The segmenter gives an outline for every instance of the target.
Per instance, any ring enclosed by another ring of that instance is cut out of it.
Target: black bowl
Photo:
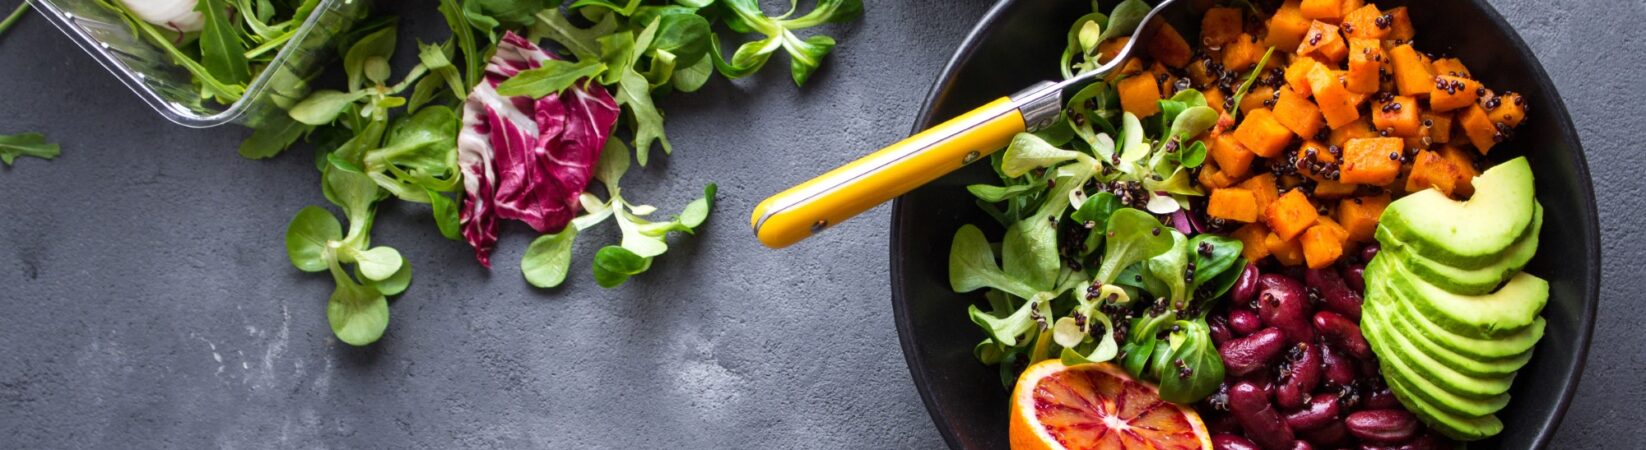
[[[1527,46],[1495,10],[1482,0],[1437,2],[1412,2],[1411,14],[1421,50],[1459,56],[1487,86],[1523,93],[1530,105],[1529,119],[1509,142],[1494,148],[1491,156],[1526,155],[1533,166],[1539,198],[1547,212],[1540,250],[1526,270],[1550,281],[1551,299],[1543,313],[1548,326],[1531,362],[1517,375],[1510,405],[1498,414],[1505,424],[1504,433],[1472,448],[1541,448],[1552,438],[1582,372],[1595,314],[1601,265],[1595,198],[1578,135],[1554,86]],[[982,295],[952,293],[946,276],[948,252],[953,234],[962,224],[993,224],[963,188],[968,184],[996,181],[987,166],[973,165],[899,198],[894,204],[891,249],[893,304],[902,348],[921,396],[945,440],[954,448],[1006,448],[1008,397],[995,370],[973,358],[971,348],[985,337],[967,318],[966,305],[982,302]],[[917,131],[1040,80],[1057,78],[1057,60],[1069,26],[1091,6],[1086,1],[1003,0],[987,13],[955,54],[927,98]],[[1385,8],[1409,3],[1405,1],[1378,1]],[[1004,230],[984,228],[996,240]],[[1105,10],[1117,1],[1104,0]]]

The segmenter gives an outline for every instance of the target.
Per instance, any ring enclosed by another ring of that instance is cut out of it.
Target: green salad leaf
[[[61,154],[60,145],[47,142],[46,137],[39,133],[20,133],[22,134],[8,135],[0,134],[0,162],[8,166],[13,165],[16,158],[23,156],[32,157],[49,160],[53,159]]]

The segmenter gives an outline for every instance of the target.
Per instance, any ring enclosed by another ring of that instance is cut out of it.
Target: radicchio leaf
[[[563,230],[580,209],[578,198],[586,188],[619,113],[619,106],[607,90],[595,83],[583,83],[538,99],[526,96],[506,97],[497,94],[496,86],[519,72],[541,66],[544,61],[558,58],[512,32],[504,34],[485,70],[484,78],[471,92],[464,106],[463,127],[458,136],[459,163],[464,173],[465,200],[460,216],[464,238],[474,247],[480,264],[489,267],[489,255],[497,240],[497,219],[513,219],[523,221],[540,233],[555,233]]]

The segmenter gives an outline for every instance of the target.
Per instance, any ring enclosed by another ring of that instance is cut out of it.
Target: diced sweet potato
[[[1295,166],[1297,173],[1318,182],[1327,179],[1326,174],[1318,172],[1312,166],[1317,164],[1323,167],[1327,164],[1337,163],[1337,159],[1330,151],[1328,145],[1312,140],[1306,140],[1299,149],[1297,161]]]
[[[1266,211],[1269,205],[1279,198],[1279,193],[1276,178],[1273,174],[1265,172],[1253,176],[1239,183],[1239,187],[1252,192],[1256,200],[1259,211]]]
[[[1260,108],[1251,111],[1243,121],[1238,126],[1234,134],[1236,139],[1249,150],[1265,158],[1279,156],[1292,139],[1293,133],[1278,122],[1271,111],[1265,108]]]
[[[1338,181],[1330,180],[1318,180],[1315,185],[1314,193],[1316,198],[1325,199],[1338,199],[1354,195],[1359,190],[1357,185],[1343,183]]]
[[[1265,40],[1267,45],[1275,47],[1277,52],[1290,53],[1294,52],[1303,41],[1305,34],[1308,30],[1312,21],[1304,17],[1301,11],[1301,0],[1286,0],[1270,18],[1267,22],[1267,35]]]
[[[1378,18],[1384,14],[1374,5],[1364,5],[1345,14],[1341,24],[1342,31],[1349,38],[1361,38],[1379,40],[1386,38],[1390,33],[1390,28],[1377,26]]]
[[[1492,147],[1503,138],[1485,110],[1480,105],[1471,105],[1459,110],[1457,117],[1457,125],[1468,139],[1482,155],[1487,154]]]
[[[1344,76],[1344,87],[1351,92],[1361,94],[1369,94],[1377,91],[1380,83],[1380,72],[1384,58],[1380,41],[1368,38],[1349,38],[1349,44],[1348,69]]]
[[[1120,53],[1120,52],[1130,40],[1130,36],[1120,36],[1111,38],[1099,43],[1098,49],[1100,63],[1106,63],[1111,60]]]
[[[1403,6],[1385,11],[1385,15],[1390,16],[1390,24],[1391,30],[1388,39],[1407,41],[1412,40],[1415,36],[1415,29],[1410,20],[1407,8]]]
[[[1216,165],[1215,160],[1204,163],[1197,180],[1202,186],[1210,190],[1225,188],[1236,184],[1239,180],[1234,179],[1226,174]]]
[[[1346,143],[1341,171],[1340,181],[1345,183],[1384,186],[1390,184],[1399,175],[1401,164],[1399,159],[1404,145],[1402,138],[1389,138],[1369,138],[1351,139]]]
[[[1302,248],[1297,239],[1283,239],[1278,234],[1271,232],[1265,239],[1264,244],[1269,253],[1276,258],[1279,263],[1286,266],[1296,266],[1304,264],[1304,259]]]
[[[1171,67],[1181,68],[1188,64],[1192,51],[1189,44],[1179,32],[1168,23],[1161,23],[1159,27],[1155,27],[1153,35],[1145,41],[1145,51],[1157,61]]]
[[[1324,20],[1333,23],[1340,21],[1344,11],[1341,10],[1342,0],[1303,0],[1300,6],[1300,11],[1303,17],[1312,20]]]
[[[1518,126],[1524,118],[1526,113],[1525,100],[1520,94],[1512,92],[1506,92],[1501,95],[1496,95],[1482,102],[1492,122],[1505,124],[1512,128]]]
[[[1479,82],[1467,78],[1449,75],[1437,75],[1431,92],[1429,104],[1432,109],[1441,112],[1455,110],[1475,103],[1481,87]]]
[[[1238,188],[1222,188],[1213,191],[1208,201],[1207,214],[1211,216],[1246,223],[1256,222],[1258,215],[1256,200],[1252,192]]]
[[[1303,233],[1299,240],[1308,267],[1314,269],[1325,268],[1336,262],[1342,255],[1344,245],[1347,240],[1347,233],[1342,227],[1325,217],[1320,217],[1316,224]]]
[[[1147,74],[1142,74],[1128,77],[1120,81],[1117,88],[1123,110],[1131,113],[1140,118],[1151,116],[1159,112],[1159,102],[1161,95],[1159,88],[1154,77]]]
[[[1372,124],[1368,118],[1360,118],[1344,126],[1333,128],[1328,141],[1329,145],[1344,146],[1350,139],[1363,138],[1379,137],[1379,133],[1374,129]]]
[[[1442,156],[1452,163],[1453,167],[1459,171],[1459,178],[1454,190],[1454,195],[1463,199],[1473,195],[1472,179],[1480,174],[1475,168],[1473,157],[1466,151],[1460,148],[1448,145],[1440,147],[1439,151]]]
[[[1391,201],[1391,196],[1386,193],[1380,195],[1359,197],[1341,200],[1338,204],[1336,211],[1337,222],[1347,231],[1349,239],[1358,242],[1370,242],[1374,239],[1376,227],[1383,211]]]
[[[1342,61],[1348,54],[1348,48],[1347,44],[1339,32],[1339,27],[1315,19],[1296,52],[1299,55],[1312,56],[1325,63],[1336,64]]]
[[[1261,223],[1249,223],[1235,230],[1231,235],[1243,243],[1242,254],[1249,263],[1254,263],[1270,255],[1264,240],[1272,233]]]
[[[1401,95],[1412,96],[1427,96],[1434,86],[1434,74],[1431,68],[1410,44],[1404,44],[1390,49],[1388,53],[1392,68],[1395,81]]]
[[[1434,70],[1437,75],[1447,75],[1465,78],[1473,78],[1469,71],[1460,59],[1456,58],[1443,58],[1434,61],[1432,65]]]
[[[1209,156],[1232,178],[1238,178],[1243,177],[1247,174],[1256,155],[1239,143],[1232,133],[1222,133],[1210,140]]]
[[[1226,108],[1225,104],[1227,100],[1221,90],[1215,87],[1200,90],[1207,102],[1208,106],[1220,113],[1224,113]]]
[[[1202,19],[1201,39],[1204,44],[1211,46],[1222,46],[1240,34],[1243,30],[1244,23],[1243,10],[1238,8],[1226,7],[1217,7],[1209,9]]]
[[[1324,118],[1315,104],[1303,96],[1289,89],[1282,89],[1279,97],[1272,110],[1274,118],[1283,126],[1300,136],[1307,137],[1313,137],[1325,124]]]
[[[1264,214],[1264,221],[1266,225],[1283,239],[1290,240],[1314,224],[1315,220],[1320,215],[1315,207],[1299,189],[1293,189],[1280,197],[1269,205]]]
[[[1387,102],[1374,103],[1372,113],[1373,122],[1377,129],[1387,131],[1390,136],[1415,138],[1420,136],[1421,130],[1420,108],[1414,98],[1407,96],[1394,96]]]
[[[1405,186],[1406,192],[1415,192],[1431,187],[1451,197],[1462,180],[1463,172],[1453,165],[1451,161],[1437,152],[1431,151],[1421,151],[1416,157]]]
[[[1342,0],[1341,5],[1339,10],[1344,13],[1345,17],[1349,13],[1366,5],[1364,0]]]
[[[1442,113],[1430,111],[1426,111],[1421,115],[1424,124],[1428,130],[1428,135],[1432,142],[1442,144],[1450,142],[1451,137],[1453,130],[1453,114],[1449,112]]]
[[[1314,58],[1306,56],[1296,56],[1288,66],[1284,73],[1284,77],[1286,84],[1295,92],[1306,98],[1312,96],[1312,91],[1308,83],[1307,74],[1314,66],[1319,64]]]
[[[1259,62],[1267,49],[1260,46],[1250,34],[1242,33],[1224,46],[1221,60],[1226,70],[1231,70],[1237,72],[1243,72],[1252,68]]]
[[[1118,75],[1123,76],[1129,76],[1138,74],[1143,72],[1145,69],[1141,59],[1133,57],[1126,60],[1122,65],[1119,71]]]
[[[1336,75],[1323,64],[1319,64],[1311,68],[1307,76],[1315,102],[1320,109],[1330,127],[1335,129],[1352,122],[1360,116],[1359,112],[1355,105],[1355,101]]]

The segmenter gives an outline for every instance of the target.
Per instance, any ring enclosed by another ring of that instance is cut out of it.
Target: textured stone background
[[[307,150],[268,161],[244,161],[232,152],[247,132],[233,127],[190,131],[163,121],[39,17],[28,17],[0,41],[0,132],[42,131],[64,145],[63,157],[51,162],[27,159],[0,171],[0,447],[300,447],[304,448],[617,447],[933,448],[943,445],[916,393],[898,347],[887,298],[887,208],[880,208],[796,248],[779,252],[760,249],[744,221],[755,200],[904,134],[942,64],[990,1],[871,1],[864,21],[831,31],[844,43],[806,90],[797,91],[780,66],[737,84],[716,80],[702,92],[662,100],[677,154],[626,178],[625,193],[671,210],[685,204],[706,182],[720,183],[720,202],[708,227],[696,238],[680,239],[650,272],[615,291],[597,288],[587,270],[594,248],[617,237],[609,226],[581,236],[568,285],[548,292],[531,288],[518,275],[517,262],[532,235],[523,226],[506,230],[490,273],[473,264],[467,245],[441,239],[423,208],[395,207],[383,211],[374,239],[399,248],[416,268],[415,284],[394,305],[389,334],[372,348],[351,348],[333,340],[322,312],[332,281],[290,268],[281,243],[286,222],[302,206],[323,203]],[[1646,343],[1635,325],[1646,319],[1635,295],[1646,291],[1641,272],[1645,159],[1638,155],[1639,86],[1644,85],[1646,4],[1639,0],[1548,1],[1502,0],[1496,5],[1534,49],[1562,91],[1585,142],[1600,201],[1606,260],[1601,313],[1588,369],[1554,448],[1646,448],[1638,429],[1639,406],[1646,398]],[[445,32],[430,0],[405,3],[403,26],[432,41]]]

